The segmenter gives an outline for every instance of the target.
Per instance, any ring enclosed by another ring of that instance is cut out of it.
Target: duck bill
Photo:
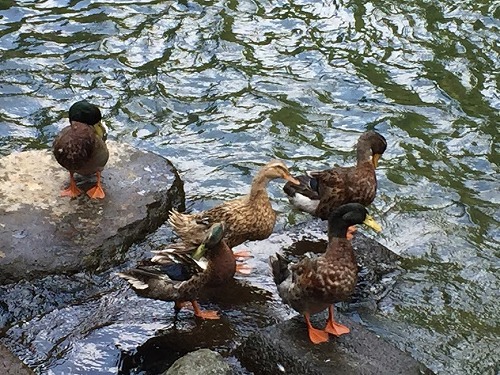
[[[104,123],[105,122],[101,121],[93,125],[94,130],[97,135],[101,138],[105,140],[106,140],[107,136],[107,128]]]
[[[376,232],[380,232],[382,231],[382,227],[369,215],[367,215],[363,223],[364,224],[375,230]]]
[[[199,260],[203,257],[206,251],[206,247],[205,244],[201,244],[195,251],[192,256],[193,259],[198,261]]]
[[[300,181],[292,176],[290,175],[288,175],[284,177],[284,179],[296,185],[300,185]]]
[[[374,154],[372,158],[372,162],[374,166],[374,168],[377,168],[378,166],[378,162],[381,156],[381,154]]]

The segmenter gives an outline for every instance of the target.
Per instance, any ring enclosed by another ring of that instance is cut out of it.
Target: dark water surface
[[[353,147],[361,131],[374,128],[385,135],[389,145],[378,170],[380,191],[371,210],[385,228],[377,240],[404,257],[407,272],[377,312],[377,321],[368,326],[441,374],[497,374],[500,366],[499,270],[500,238],[498,127],[500,122],[499,61],[500,3],[486,0],[474,1],[299,1],[18,1],[0,0],[0,156],[24,149],[49,147],[58,130],[67,124],[66,112],[73,101],[87,98],[101,106],[111,137],[166,156],[181,170],[190,207],[199,210],[246,192],[255,170],[271,158],[283,158],[295,172],[353,163]],[[100,297],[41,316],[24,324],[39,327],[26,336],[21,328],[11,330],[10,338],[29,343],[33,362],[44,373],[116,373],[124,354],[167,330],[171,323],[165,316],[166,303],[138,299],[107,273],[98,280],[109,287]],[[223,301],[217,305],[239,324],[213,346],[230,351],[247,332],[291,315],[276,300],[264,259],[255,259],[260,274],[247,278],[245,290],[251,296],[241,309]],[[277,230],[311,218],[291,210],[276,181],[269,187],[275,206],[281,213]],[[216,337],[218,323],[206,322],[197,327],[187,313],[180,329],[187,333],[208,330],[208,337]],[[75,333],[71,321],[89,321],[89,329]],[[81,289],[96,281],[81,274]],[[278,241],[266,254],[279,249],[282,243]]]

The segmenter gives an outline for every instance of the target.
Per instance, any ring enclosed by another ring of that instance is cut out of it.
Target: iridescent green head
[[[203,242],[195,251],[192,256],[195,260],[199,260],[206,252],[215,247],[222,241],[224,235],[225,225],[222,221],[221,223],[216,223],[211,226],[208,230],[206,234],[205,238]]]

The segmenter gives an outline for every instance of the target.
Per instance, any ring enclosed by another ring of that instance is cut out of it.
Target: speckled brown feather
[[[108,159],[109,155],[105,142],[95,131],[93,127],[77,121],[73,121],[69,126],[63,129],[53,143],[53,152],[55,157],[59,164],[71,172],[75,172],[84,175],[90,175],[98,171],[102,171]]]
[[[293,179],[290,175],[287,168],[283,162],[275,160],[266,164],[258,173],[253,180],[251,190],[249,194],[240,198],[229,201],[205,211],[194,214],[184,214],[173,210],[169,219],[169,223],[185,245],[186,251],[190,251],[195,243],[199,243],[202,236],[207,227],[216,222],[222,222],[226,223],[225,240],[228,246],[232,248],[248,240],[261,240],[271,236],[276,220],[276,213],[273,209],[266,190],[268,183],[271,179],[282,178]]]
[[[293,204],[295,197],[300,195],[311,202],[304,210],[326,221],[330,211],[340,205],[353,202],[362,204],[366,206],[372,203],[376,195],[377,187],[377,182],[374,163],[372,157],[377,154],[382,155],[386,148],[386,141],[381,135],[373,131],[362,133],[358,141],[357,148],[357,165],[352,167],[338,167],[326,170],[309,172],[306,176],[296,177],[302,182],[298,186],[287,183],[283,189]]]
[[[367,206],[372,203],[376,195],[377,183],[375,169],[370,159],[359,164],[355,167],[340,167],[326,171],[320,172],[313,172],[309,174],[318,180],[318,193],[320,201],[316,210],[316,216],[326,220],[331,209],[347,203],[359,203]]]
[[[289,304],[297,311],[301,313],[309,312],[313,314],[323,310],[331,304],[337,302],[345,300],[352,294],[357,281],[357,274],[358,270],[355,257],[350,243],[347,239],[333,238],[330,242],[325,254],[314,259],[304,258],[298,263],[290,266],[293,280],[293,287],[278,287],[281,296],[285,302]]]

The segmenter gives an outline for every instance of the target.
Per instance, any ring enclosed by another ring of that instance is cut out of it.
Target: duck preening
[[[202,295],[205,288],[215,288],[223,285],[233,278],[236,270],[236,262],[231,250],[224,241],[224,223],[214,223],[205,232],[205,237],[200,242],[193,256],[185,254],[179,254],[174,251],[164,250],[159,251],[152,259],[152,264],[117,273],[118,276],[126,280],[134,291],[140,296],[148,298],[166,301],[174,301],[176,314],[186,302],[190,302],[193,307],[195,316],[205,319],[219,319],[217,311],[202,311],[197,301],[198,296]],[[201,264],[197,261],[203,256],[207,259],[207,264]]]

